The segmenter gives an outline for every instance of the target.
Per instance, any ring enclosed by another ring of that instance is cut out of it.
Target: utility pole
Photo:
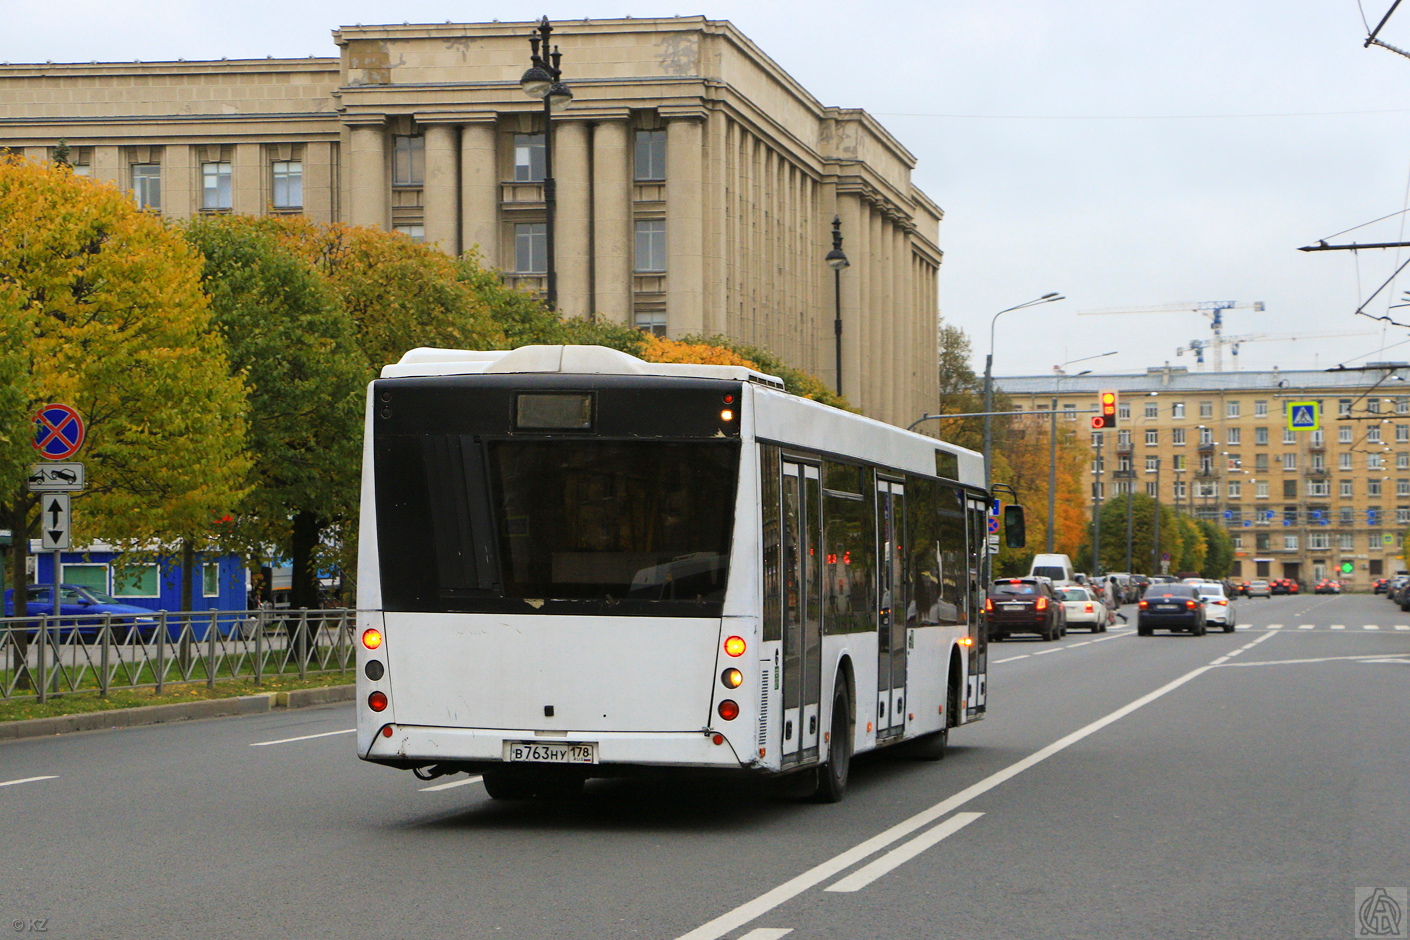
[[[1099,577],[1101,572],[1100,559],[1100,521],[1103,460],[1103,448],[1105,436],[1105,431],[1097,432],[1095,482],[1093,492],[1093,552],[1092,577]]]

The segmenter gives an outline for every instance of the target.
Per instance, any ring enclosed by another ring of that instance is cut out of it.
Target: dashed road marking
[[[250,743],[250,746],[265,746],[289,743],[351,733],[355,733],[356,728],[315,734],[307,735],[276,740]]]
[[[1331,630],[1337,631],[1341,631],[1345,630],[1345,624],[1334,624],[1330,626]]]
[[[483,779],[482,775],[475,775],[466,779],[420,788],[420,792],[434,792],[446,790],[463,786],[479,782]]]
[[[1315,628],[1315,625],[1311,624],[1302,624],[1304,625],[1299,625],[1298,629],[1303,630],[1311,630]]]
[[[1372,625],[1368,624],[1364,625],[1364,629],[1370,631],[1380,631],[1380,625]]]
[[[778,940],[788,934],[793,932],[793,928],[757,928],[742,936],[739,940]]]
[[[3,787],[47,780],[52,779],[57,779],[58,775],[46,775],[12,780],[0,782],[0,787]]]

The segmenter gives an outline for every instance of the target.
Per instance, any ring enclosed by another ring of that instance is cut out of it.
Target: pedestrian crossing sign
[[[1320,413],[1321,403],[1317,401],[1290,401],[1287,405],[1287,428],[1291,431],[1315,431],[1320,430]]]

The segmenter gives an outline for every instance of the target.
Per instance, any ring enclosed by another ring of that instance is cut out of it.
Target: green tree
[[[722,335],[693,335],[683,337],[678,341],[684,344],[714,346],[729,350],[739,356],[756,364],[761,372],[778,377],[790,393],[849,411],[857,411],[844,397],[838,395],[816,376],[785,362],[781,357],[762,347],[744,343]]]
[[[941,323],[939,337],[939,414],[971,414],[983,411],[983,388],[982,377],[976,376],[969,364],[972,357],[972,346],[969,338],[960,327]],[[978,417],[941,420],[932,424],[941,439],[978,451],[982,450],[983,438],[983,419]],[[996,406],[995,410],[1007,410]]]
[[[341,541],[328,537],[331,529],[350,529],[357,510],[364,396],[371,372],[356,342],[353,323],[326,283],[309,264],[281,246],[270,233],[228,217],[193,222],[184,232],[205,258],[204,285],[233,370],[249,386],[249,489],[232,529],[257,571],[268,547],[276,547],[292,564],[291,603],[297,607],[319,607],[318,570],[335,563],[347,574],[351,569],[349,559],[340,556]]]
[[[74,176],[68,168],[10,157],[0,158],[0,394],[0,513],[8,518],[15,542],[14,583],[21,587],[25,574],[24,555],[37,518],[35,499],[20,485],[34,459],[29,421],[43,403],[64,402],[76,408],[87,420],[88,440],[79,456],[88,466],[89,488],[73,500],[75,538],[157,550],[208,537],[215,521],[237,504],[248,461],[244,454],[245,389],[231,373],[200,287],[200,260],[192,248],[154,216],[140,211],[115,187]]]
[[[1201,576],[1215,580],[1227,577],[1234,561],[1235,555],[1232,539],[1227,530],[1216,522],[1208,520],[1196,520],[1206,545],[1206,552],[1204,561],[1200,571]]]

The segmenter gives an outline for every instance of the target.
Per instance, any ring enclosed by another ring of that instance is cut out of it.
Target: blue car
[[[151,609],[122,603],[109,596],[78,585],[60,584],[59,600],[60,626],[66,629],[75,628],[83,635],[97,635],[101,629],[105,614],[109,614],[114,637],[122,639],[131,627],[136,626],[143,638],[150,638],[155,632],[157,617]],[[29,585],[25,589],[28,618],[54,614],[53,585]],[[13,589],[4,592],[4,612],[6,617],[15,617]]]

